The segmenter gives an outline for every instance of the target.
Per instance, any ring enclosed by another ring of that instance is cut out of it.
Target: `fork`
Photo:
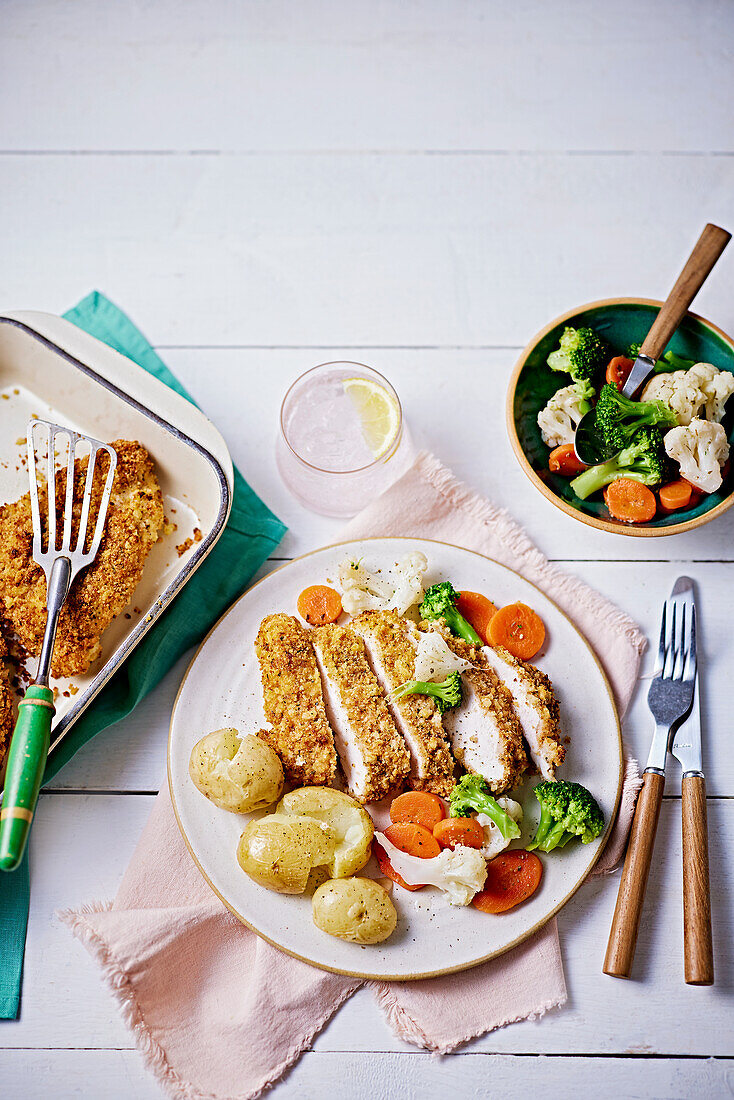
[[[665,769],[671,732],[689,712],[693,702],[697,663],[696,657],[695,609],[692,583],[688,577],[679,577],[663,609],[658,656],[658,671],[651,684],[648,694],[648,705],[655,721],[655,730],[633,821],[603,968],[604,973],[628,979],[631,970],[665,782]]]
[[[55,709],[53,692],[48,684],[59,617],[72,583],[79,572],[94,561],[100,546],[117,462],[116,452],[109,445],[56,424],[33,418],[28,424],[27,445],[33,537],[32,556],[45,573],[47,592],[47,617],[35,681],[27,690],[21,702],[9,752],[0,818],[0,869],[12,872],[20,863],[29,833],[49,749],[51,727]],[[64,437],[69,441],[60,547],[57,535],[57,506],[56,445]],[[41,521],[36,463],[36,443],[47,445],[47,510],[45,532]],[[74,524],[75,464],[80,446],[89,454],[78,525]],[[96,517],[90,518],[97,460],[100,451],[108,454],[109,463]],[[91,540],[86,539],[91,528]]]

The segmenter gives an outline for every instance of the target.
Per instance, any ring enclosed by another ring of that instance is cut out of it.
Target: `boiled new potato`
[[[197,742],[191,753],[189,764],[189,774],[196,787],[219,808],[236,813],[247,813],[272,805],[281,795],[284,783],[284,775],[281,761],[270,746],[253,734],[240,738],[237,729],[225,728],[206,735]]]
[[[313,922],[319,929],[333,936],[360,944],[374,944],[386,940],[394,931],[397,921],[397,912],[385,889],[373,880],[359,877],[328,881],[321,886],[313,894],[312,904]]]
[[[342,878],[354,874],[365,866],[369,859],[374,829],[371,817],[361,805],[347,794],[325,787],[303,787],[285,794],[277,808],[278,813],[302,815],[326,823],[332,831],[336,839],[335,851],[328,869],[332,878]]]
[[[237,851],[238,862],[244,871],[255,881],[266,888],[283,893],[299,894],[304,892],[312,869],[330,864],[334,857],[336,838],[327,824],[309,817],[283,814],[276,812],[249,823],[241,835]]]

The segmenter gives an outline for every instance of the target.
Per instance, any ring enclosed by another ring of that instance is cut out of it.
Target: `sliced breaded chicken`
[[[446,740],[440,713],[433,698],[419,694],[409,695],[399,700],[390,699],[390,693],[405,682],[414,678],[416,626],[393,611],[364,612],[350,623],[350,627],[357,632],[364,641],[369,659],[376,676],[388,698],[388,704],[397,728],[409,751],[411,763],[410,786],[417,790],[426,790],[446,797],[455,786],[454,773],[455,764]]]
[[[6,758],[14,728],[13,692],[10,679],[12,670],[5,640],[0,635],[0,782],[4,773]]]
[[[127,606],[142,575],[143,566],[165,523],[161,492],[150,455],[140,443],[120,440],[113,443],[118,459],[102,541],[95,561],[75,578],[60,615],[51,669],[53,676],[71,676],[85,672],[101,652],[101,636],[110,623]],[[32,526],[30,496],[27,492],[19,501],[0,507],[0,604],[2,612],[26,651],[34,657],[39,653],[46,622],[46,583],[44,573],[32,559]],[[96,463],[90,516],[97,516],[107,465],[106,456],[101,456]],[[87,458],[76,461],[75,476],[74,513],[77,531],[87,465]],[[56,472],[57,530],[61,530],[66,484],[66,468]],[[42,518],[47,515],[47,492],[45,486],[39,486],[39,505]]]
[[[352,630],[333,624],[315,628],[311,634],[322,679],[326,707],[348,792],[361,802],[377,801],[404,784],[410,772],[410,758],[404,742],[396,727],[377,679],[367,659],[363,639]]]
[[[273,728],[259,733],[280,756],[287,779],[298,785],[330,785],[336,777],[337,761],[333,735],[326,713],[320,675],[310,634],[295,618],[282,613],[266,616],[261,623],[255,643],[255,647],[261,670],[265,716]]]
[[[512,695],[496,673],[483,658],[483,652],[457,638],[442,625],[440,630],[452,652],[478,666],[462,672],[463,697],[460,705],[445,712],[444,723],[450,737],[454,755],[467,771],[479,774],[485,779],[493,792],[499,794],[510,790],[518,784],[528,766],[521,726],[516,715]],[[427,629],[430,624],[421,624]]]
[[[556,768],[562,763],[565,756],[565,748],[562,743],[559,719],[559,708],[550,679],[539,669],[514,657],[503,647],[484,647],[481,651],[482,656],[512,694],[515,710],[533,761],[545,780],[554,780]]]

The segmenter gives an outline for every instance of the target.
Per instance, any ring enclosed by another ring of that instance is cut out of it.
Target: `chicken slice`
[[[332,731],[326,713],[319,670],[309,632],[293,617],[278,612],[263,619],[255,643],[255,647],[261,670],[265,716],[273,728],[259,733],[280,757],[287,779],[298,785],[328,785],[333,783],[337,770],[337,758]]]
[[[484,659],[483,652],[454,636],[444,627],[439,627],[450,648],[460,657],[471,661],[476,666],[462,673],[463,697],[460,705],[444,713],[444,723],[451,739],[454,755],[466,770],[481,775],[495,794],[510,790],[517,785],[528,766],[521,727],[513,703],[513,696],[497,674]]]
[[[312,630],[312,638],[320,671],[328,718],[332,727],[337,750],[349,793],[361,802],[376,801],[403,785],[410,772],[410,756],[393,720],[377,679],[368,662],[362,638],[349,629],[336,625],[326,625]]]
[[[556,768],[563,762],[566,750],[562,743],[559,719],[559,708],[550,679],[541,670],[512,656],[504,647],[483,647],[480,654],[512,694],[515,711],[532,759],[544,780],[554,780]]]
[[[403,683],[414,678],[417,627],[393,611],[364,612],[350,623],[350,627],[363,639],[370,662],[381,687],[388,697],[388,704],[396,726],[408,749],[411,765],[409,784],[415,790],[426,790],[446,797],[455,786],[454,773],[455,764],[445,737],[441,715],[432,697],[416,694],[396,700],[390,698],[390,693]]]

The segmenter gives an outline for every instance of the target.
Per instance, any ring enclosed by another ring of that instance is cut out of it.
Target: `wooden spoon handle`
[[[683,895],[685,980],[687,984],[702,985],[713,985],[714,977],[710,900],[705,781],[704,776],[684,775],[682,782]]]
[[[664,787],[664,776],[652,771],[644,773],[643,786],[638,798],[611,928],[603,970],[608,975],[629,979],[633,960],[646,885],[650,868],[656,831]]]
[[[731,233],[708,222],[702,233],[674,286],[660,310],[641,347],[641,353],[655,360],[659,359],[684,316],[694,298],[716,263],[731,238]]]

